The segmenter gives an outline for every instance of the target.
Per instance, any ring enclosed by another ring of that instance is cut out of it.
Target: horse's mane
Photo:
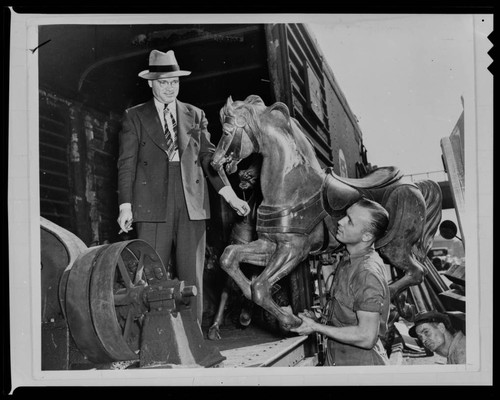
[[[306,161],[310,162],[314,159],[316,159],[316,155],[313,144],[310,139],[305,133],[304,129],[298,120],[290,116],[288,107],[283,103],[278,102],[267,108],[265,112],[270,113],[274,111],[279,111],[283,116],[286,122],[284,129],[278,130],[295,143],[297,149],[304,159]]]

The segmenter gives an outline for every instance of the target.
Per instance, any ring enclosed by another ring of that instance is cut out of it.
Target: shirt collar
[[[361,251],[357,253],[351,254],[349,254],[346,250],[346,257],[349,259],[354,259],[362,257],[372,252],[373,251],[375,251],[373,247],[368,247],[368,248]]]
[[[154,99],[155,107],[160,114],[163,113],[165,104],[160,102],[155,98]],[[175,100],[170,103],[167,106],[171,113],[175,116],[176,114],[176,102]]]

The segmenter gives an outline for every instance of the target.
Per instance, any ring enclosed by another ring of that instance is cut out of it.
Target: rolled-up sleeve
[[[387,297],[386,294],[386,288],[382,279],[382,278],[372,271],[368,270],[361,270],[354,278],[352,286],[354,289],[354,300],[353,307],[354,311],[362,311],[382,313],[384,306],[384,302]]]

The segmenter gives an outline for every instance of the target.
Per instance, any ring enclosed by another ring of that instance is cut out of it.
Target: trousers
[[[203,277],[206,241],[206,220],[190,220],[187,209],[184,194],[180,166],[180,162],[169,162],[166,213],[166,222],[140,222],[136,224],[138,238],[147,242],[155,249],[172,278],[177,278],[181,281],[185,281],[186,285],[195,285],[197,289],[197,297],[191,299],[191,308],[201,327],[203,312]]]

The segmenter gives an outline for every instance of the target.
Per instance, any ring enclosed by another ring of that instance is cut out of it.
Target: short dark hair
[[[387,211],[383,206],[376,202],[366,198],[362,198],[355,203],[359,206],[369,210],[372,218],[371,222],[369,226],[369,232],[374,235],[375,240],[377,240],[384,236],[388,227],[389,223],[389,215]]]

